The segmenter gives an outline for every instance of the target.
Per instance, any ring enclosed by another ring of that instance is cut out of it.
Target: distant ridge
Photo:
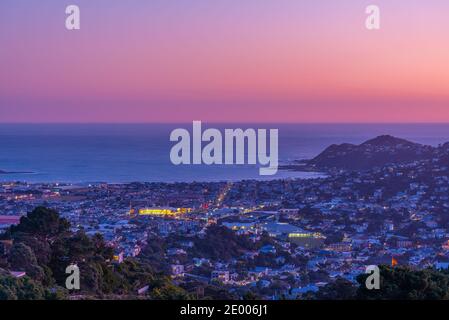
[[[294,169],[298,170],[302,167],[306,171],[326,171],[334,169],[353,170],[367,170],[376,167],[381,167],[390,164],[400,164],[427,159],[430,159],[436,155],[449,154],[449,143],[436,147],[416,143],[389,135],[381,135],[357,145],[348,143],[336,144],[331,145],[313,159],[301,161],[299,166],[288,166],[287,169]]]
[[[18,171],[8,171],[0,170],[0,174],[31,174],[35,172]]]

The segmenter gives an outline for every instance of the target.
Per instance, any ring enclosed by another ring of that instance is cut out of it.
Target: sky
[[[449,0],[231,0],[116,0],[0,0],[0,122],[189,122],[196,120],[220,122],[449,122]],[[79,5],[81,12],[81,30],[69,31],[65,28],[65,7],[72,4]],[[365,7],[371,4],[379,5],[381,12],[381,30],[366,30],[365,25]]]

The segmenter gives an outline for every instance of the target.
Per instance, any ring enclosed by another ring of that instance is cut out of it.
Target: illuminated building
[[[224,222],[223,225],[224,226],[235,231],[242,230],[254,230],[255,228],[255,223],[253,222],[244,223],[240,222]]]
[[[311,232],[305,231],[298,227],[287,223],[271,222],[266,223],[262,226],[265,231],[267,231],[270,236],[289,241],[301,247],[308,248],[316,248],[321,247],[324,243],[325,237],[321,233],[315,232]]]
[[[183,277],[185,272],[184,267],[184,265],[180,265],[176,264],[177,265],[171,265],[171,273],[172,277]]]
[[[326,248],[327,250],[337,252],[349,252],[352,250],[352,246],[351,243],[347,242],[341,242],[337,243],[329,244]]]
[[[142,208],[144,209],[139,209],[138,212],[139,215],[175,215],[177,211],[171,208]]]
[[[193,210],[190,208],[182,208],[162,207],[154,207],[150,208],[141,208],[137,210],[133,208],[128,212],[132,215],[136,213],[137,211],[138,215],[144,215],[165,216],[173,216],[177,215],[184,214],[191,212]]]
[[[316,248],[321,247],[324,243],[325,238],[322,234],[318,233],[304,232],[300,232],[302,233],[289,233],[288,236],[289,241],[296,244],[301,247],[308,248]]]
[[[216,270],[211,273],[211,281],[217,281],[225,283],[229,282],[230,278],[230,276],[229,271]]]
[[[124,260],[124,252],[120,252],[116,254],[113,257],[113,261],[117,263],[122,263]]]
[[[280,208],[279,213],[284,214],[297,214],[299,213],[299,209],[292,209],[284,208],[282,209],[281,210]]]

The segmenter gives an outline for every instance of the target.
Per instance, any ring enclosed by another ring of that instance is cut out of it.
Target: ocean
[[[190,132],[192,124],[185,124],[0,124],[0,170],[11,172],[33,172],[16,174],[0,174],[0,181],[53,182],[88,183],[99,182],[120,183],[140,181],[147,182],[231,181],[249,179],[312,178],[320,176],[320,173],[307,173],[284,171],[280,170],[275,176],[259,176],[259,165],[187,165],[175,166],[170,162],[169,153],[174,143],[169,141],[170,132],[176,128],[187,128]],[[388,134],[413,141],[434,146],[449,141],[449,124],[228,124],[209,124],[203,123],[204,127],[229,128],[279,128],[279,158],[281,163],[287,163],[293,160],[312,158],[328,146],[335,143],[359,143],[383,134]]]

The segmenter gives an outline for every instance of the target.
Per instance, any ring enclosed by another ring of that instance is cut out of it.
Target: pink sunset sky
[[[1,0],[0,5],[0,122],[190,122],[194,120],[217,122],[449,122],[449,1],[445,0],[312,0],[308,1],[296,0],[73,0],[69,1],[51,0],[32,1],[20,0]],[[65,6],[76,3],[81,9],[81,31],[65,30]],[[374,3],[381,8],[381,29],[373,32],[365,28],[365,7]]]

